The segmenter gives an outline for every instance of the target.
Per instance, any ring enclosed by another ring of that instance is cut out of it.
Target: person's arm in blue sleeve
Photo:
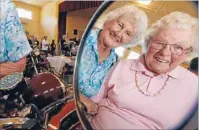
[[[29,44],[22,25],[18,16],[16,9],[14,5],[11,1],[7,0],[5,0],[1,3],[1,7],[5,8],[4,9],[3,13],[7,14],[3,16],[7,16],[6,17],[0,20],[5,20],[4,23],[3,28],[4,34],[3,39],[4,37],[5,49],[4,56],[5,62],[1,63],[0,64],[0,79],[5,76],[14,72],[21,72],[25,69],[26,63],[26,57],[32,50]]]
[[[8,6],[7,13],[7,15],[5,23],[5,43],[7,52],[8,60],[8,61],[13,62],[15,62],[23,58],[29,54],[32,50],[30,46],[27,38],[24,32],[24,30],[20,20],[18,16],[16,8],[12,2],[9,2],[4,6]]]

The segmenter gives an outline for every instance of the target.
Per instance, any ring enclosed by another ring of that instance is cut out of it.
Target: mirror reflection
[[[97,20],[95,24],[89,32],[85,39],[84,45],[80,60],[78,75],[77,79],[80,98],[81,102],[85,105],[88,119],[93,129],[174,129],[180,127],[193,111],[197,104],[198,87],[197,76],[188,70],[189,61],[196,56],[198,32],[197,13],[193,3],[189,2],[177,2],[155,1],[146,5],[137,2],[114,2]],[[187,7],[181,11],[180,6]]]
[[[147,26],[147,18],[146,14],[142,11],[136,8],[135,6],[130,5],[128,6],[123,6],[112,11],[107,14],[107,17],[103,24],[102,29],[94,29],[90,31],[85,42],[84,49],[82,54],[81,59],[78,78],[79,82],[79,86],[81,93],[88,97],[92,97],[97,94],[100,88],[104,78],[107,74],[112,66],[118,61],[118,56],[115,51],[115,47],[128,46],[132,46],[144,39],[142,38],[145,30]]]

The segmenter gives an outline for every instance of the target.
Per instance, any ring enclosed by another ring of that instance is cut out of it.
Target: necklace
[[[168,80],[169,80],[169,77],[167,78],[162,88],[157,92],[153,94],[151,94],[147,93],[140,89],[140,86],[138,84],[138,74],[136,70],[135,77],[136,86],[141,93],[146,96],[151,96],[149,97],[160,95],[160,94],[164,89],[166,85]],[[147,85],[147,89],[149,87],[150,83]],[[151,79],[150,78],[150,80],[151,80]],[[149,82],[150,82],[150,81],[149,80]]]

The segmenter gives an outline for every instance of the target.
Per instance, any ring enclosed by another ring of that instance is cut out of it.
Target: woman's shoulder
[[[178,66],[177,70],[178,68],[178,71],[179,75],[178,73],[179,77],[180,78],[191,80],[198,80],[198,77],[193,73],[181,66]]]
[[[1,7],[1,11],[0,16],[1,20],[5,20],[9,18],[9,19],[12,18],[13,13],[15,15],[17,15],[17,11],[14,3],[10,0],[0,0]]]
[[[15,4],[12,2],[11,1],[11,0],[1,0],[0,4],[1,3],[2,6],[3,4],[2,8],[3,6],[2,11],[9,11],[7,10],[14,7],[13,5]],[[4,13],[5,13],[6,12],[4,12]]]
[[[118,60],[118,64],[119,63],[123,65],[130,65],[134,63],[139,63],[139,59],[120,59],[122,60]]]
[[[97,42],[98,36],[98,34],[100,30],[98,29],[91,29],[86,38],[86,45],[92,45]]]
[[[132,65],[139,64],[140,63],[138,59],[120,59],[122,60],[118,60],[115,64],[116,67],[121,69],[122,68],[123,69],[127,69],[131,67]]]
[[[187,86],[190,90],[193,86],[194,89],[198,89],[198,76],[197,76],[193,73],[186,69],[180,66],[177,67],[178,71],[178,80],[181,80],[185,86],[186,88]]]

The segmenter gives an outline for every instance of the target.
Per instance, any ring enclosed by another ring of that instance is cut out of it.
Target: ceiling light
[[[153,0],[138,0],[138,2],[145,5],[149,5],[152,1]]]
[[[124,51],[125,51],[124,47],[117,47],[115,50],[115,52],[119,55],[117,56],[122,57],[124,55]]]

